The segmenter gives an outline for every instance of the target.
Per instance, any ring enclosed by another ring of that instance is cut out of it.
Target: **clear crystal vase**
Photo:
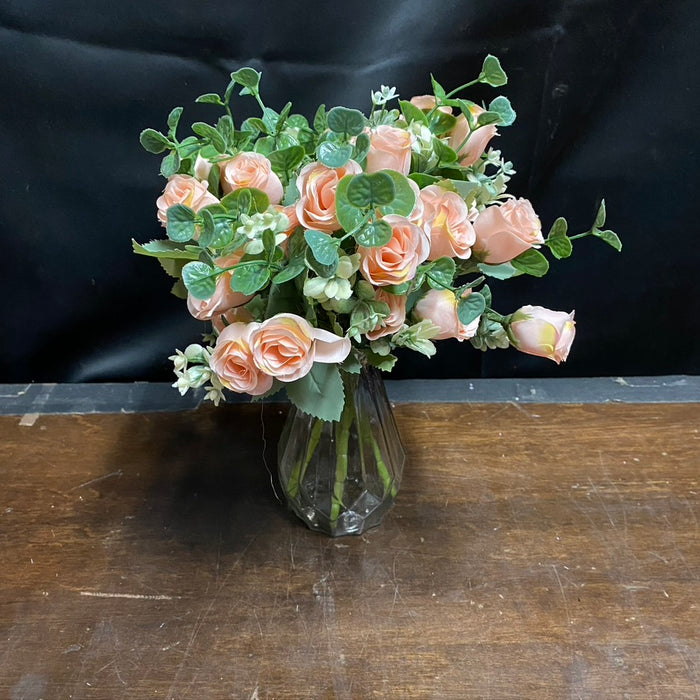
[[[359,374],[342,373],[346,398],[341,419],[336,422],[326,422],[291,407],[279,444],[278,463],[280,481],[289,506],[310,528],[334,536],[359,534],[380,524],[393,503],[398,491],[405,461],[405,454],[381,374],[373,367],[364,367]]]

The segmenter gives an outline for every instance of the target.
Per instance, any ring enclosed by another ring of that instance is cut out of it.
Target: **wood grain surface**
[[[382,526],[360,537],[333,539],[308,531],[276,501],[268,470],[275,472],[275,444],[285,407],[240,405],[172,414],[2,417],[0,423],[0,697],[28,700],[62,698],[498,698],[698,698],[699,629],[698,464],[700,405],[496,405],[408,404],[395,409],[409,458],[399,499]]]

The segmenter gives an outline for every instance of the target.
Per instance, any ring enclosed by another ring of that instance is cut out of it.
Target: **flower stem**
[[[348,471],[348,451],[350,431],[354,417],[354,402],[352,394],[346,390],[345,404],[341,418],[336,427],[336,467],[331,505],[330,522],[332,528],[336,526],[343,503],[343,498]]]

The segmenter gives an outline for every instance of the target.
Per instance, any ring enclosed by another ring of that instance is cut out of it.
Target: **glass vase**
[[[279,442],[278,463],[280,482],[288,504],[309,528],[334,536],[359,534],[380,524],[393,503],[398,491],[405,461],[405,454],[380,372],[372,367],[365,367],[357,374],[342,373],[346,399],[340,421],[327,422],[309,415],[292,406]]]

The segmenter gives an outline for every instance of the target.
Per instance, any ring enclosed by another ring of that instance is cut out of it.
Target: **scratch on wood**
[[[157,595],[140,594],[118,593],[84,591],[80,591],[81,596],[104,598],[117,598],[141,600],[176,600],[182,598],[179,596]]]
[[[28,413],[23,415],[19,422],[19,426],[31,427],[35,424],[38,419],[40,415],[39,413]]]
[[[71,488],[68,492],[71,492],[99,482],[116,476],[120,478],[123,474],[122,470],[117,470],[117,471],[98,477]]]
[[[558,585],[560,589],[564,604],[567,618],[569,625],[573,624],[572,619],[570,613],[568,602],[556,565],[552,564],[551,566],[557,581]]]

